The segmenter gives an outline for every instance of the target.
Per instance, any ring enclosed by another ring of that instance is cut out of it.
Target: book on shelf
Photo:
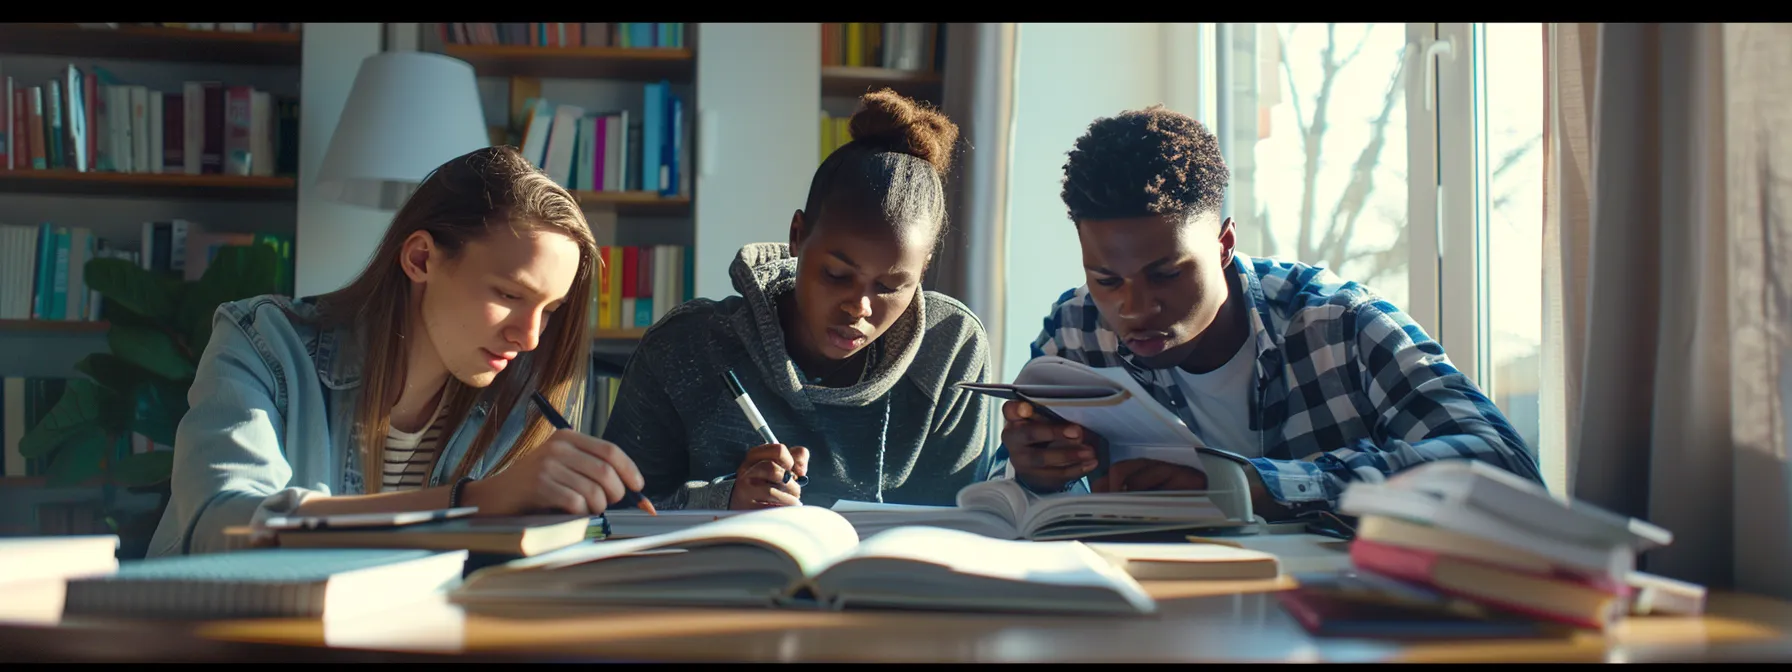
[[[1602,631],[1631,613],[1640,580],[1634,571],[1637,554],[1672,543],[1672,534],[1663,528],[1576,500],[1565,501],[1552,496],[1540,485],[1480,460],[1450,460],[1424,464],[1396,475],[1381,483],[1352,483],[1340,499],[1340,511],[1360,518],[1350,557],[1358,570],[1425,586],[1510,613]]]
[[[937,71],[944,60],[944,23],[917,23],[835,22],[821,24],[821,65],[826,66],[871,67],[915,71]]]
[[[304,618],[330,619],[404,607],[441,593],[460,579],[468,552],[394,549],[290,549],[272,548],[124,561],[112,575],[72,579],[67,583],[66,615],[167,619]]]
[[[694,297],[694,247],[677,245],[639,245],[635,246],[601,246],[600,251],[602,265],[588,318],[593,330],[643,329],[653,325],[673,309]]]
[[[518,151],[557,183],[572,191],[609,192],[651,192],[667,198],[689,193],[689,179],[684,167],[689,162],[689,125],[685,116],[683,96],[673,93],[669,81],[643,84],[643,109],[638,112],[626,109],[596,109],[534,97],[522,101]]]
[[[681,48],[685,46],[686,23],[645,23],[633,22],[611,23],[514,22],[488,23],[428,23],[424,29],[434,31],[443,44],[525,46],[554,48],[561,47]]]
[[[8,74],[0,62],[0,78],[7,95],[0,107],[4,167],[11,170],[42,169],[141,174],[272,176],[297,174],[298,100],[289,96],[280,96],[249,86],[213,81],[186,81],[179,90],[165,91],[126,81],[104,67],[68,65],[57,77],[42,82],[26,81]]]
[[[916,526],[895,528],[863,540],[841,514],[819,507],[785,507],[751,512],[671,533],[634,539],[584,543],[475,572],[450,595],[456,602],[727,605],[823,609],[870,607],[979,611],[1096,613],[1122,615],[1155,613],[1156,603],[1131,576],[1079,542],[1023,542],[993,539],[961,531]]]
[[[274,232],[244,233],[210,232],[197,223],[181,219],[143,222],[135,246],[115,237],[100,237],[91,228],[43,223],[34,227],[0,224],[0,319],[23,320],[88,321],[104,320],[102,296],[87,286],[85,275],[86,261],[99,258],[122,259],[154,272],[189,281],[200,279],[221,246],[268,245],[275,248],[280,265],[276,273],[279,292],[291,294],[294,280],[293,236]]]
[[[32,378],[9,376],[0,379],[0,435],[4,441],[4,462],[0,466],[0,476],[12,478],[45,476],[48,472],[48,459],[26,456],[21,449],[22,441],[27,432],[43,420],[61,397],[68,381],[61,378]]]

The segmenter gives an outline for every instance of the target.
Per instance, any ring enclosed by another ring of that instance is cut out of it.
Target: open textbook
[[[997,611],[1154,614],[1156,605],[1134,578],[1080,542],[1025,542],[994,539],[962,531],[927,527],[895,527],[863,540],[844,517],[826,508],[801,506],[755,511],[656,536],[580,544],[475,572],[451,597],[459,603],[570,602],[574,603],[780,606],[834,609],[869,607]]]
[[[957,494],[957,507],[939,507],[883,504],[844,500],[834,503],[833,510],[842,514],[866,537],[894,526],[923,525],[959,530],[999,539],[1059,540],[1201,528],[1237,527],[1250,524],[1248,490],[1171,491],[1040,495],[1027,491],[1011,478],[969,484]]]
[[[959,387],[1007,399],[1025,400],[1064,420],[1087,428],[1107,441],[1100,470],[1113,463],[1136,458],[1146,458],[1194,467],[1205,473],[1210,490],[1249,493],[1244,470],[1249,461],[1236,453],[1205,445],[1176,414],[1160,404],[1123,368],[1090,366],[1055,356],[1041,356],[1028,361],[1012,383],[959,383]],[[1242,517],[1249,521],[1252,516],[1248,494],[1242,497]]]

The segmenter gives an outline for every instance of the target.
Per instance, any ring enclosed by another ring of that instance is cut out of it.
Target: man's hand
[[[1006,424],[1002,433],[1002,441],[1009,451],[1010,463],[1019,481],[1038,491],[1055,491],[1095,470],[1098,464],[1094,445],[1100,438],[1079,425],[1057,421],[1035,411],[1031,403],[1011,399],[1002,406]]]
[[[736,510],[770,508],[785,506],[800,506],[801,488],[794,479],[788,483],[783,482],[786,472],[792,472],[796,476],[806,476],[809,453],[803,446],[787,447],[781,444],[766,444],[754,448],[748,452],[737,472],[729,507]]]
[[[1207,482],[1203,472],[1188,466],[1144,458],[1137,458],[1117,462],[1111,465],[1106,476],[1093,480],[1090,491],[1100,493],[1142,491],[1198,491],[1207,489]]]

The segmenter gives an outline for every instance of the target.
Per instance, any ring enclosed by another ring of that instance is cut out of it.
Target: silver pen
[[[758,433],[765,444],[776,444],[780,443],[732,370],[725,370],[723,377],[736,403],[740,407],[750,423]],[[794,475],[793,471],[787,470],[783,479],[783,483],[789,483]],[[805,486],[808,480],[806,476],[797,477],[797,485]]]

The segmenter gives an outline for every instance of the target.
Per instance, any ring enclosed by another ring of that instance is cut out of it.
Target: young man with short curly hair
[[[1062,195],[1080,240],[1088,284],[1063,293],[1050,310],[1031,356],[1054,355],[1097,367],[1123,367],[1206,444],[1248,458],[1254,512],[1272,520],[1334,509],[1344,488],[1352,481],[1376,482],[1423,462],[1461,458],[1483,460],[1541,483],[1535,458],[1496,406],[1449,361],[1442,348],[1401,310],[1362,285],[1340,279],[1328,270],[1296,262],[1251,258],[1236,250],[1236,223],[1219,215],[1230,176],[1214,135],[1190,117],[1157,106],[1095,121],[1069,154]],[[1006,403],[1002,452],[1015,478],[1035,493],[1062,492],[1084,485],[1096,491],[1205,489],[1203,473],[1185,466],[1142,459],[1114,463],[1105,476],[1083,483],[1096,465],[1091,433],[1079,426],[1051,423],[1022,401]]]

